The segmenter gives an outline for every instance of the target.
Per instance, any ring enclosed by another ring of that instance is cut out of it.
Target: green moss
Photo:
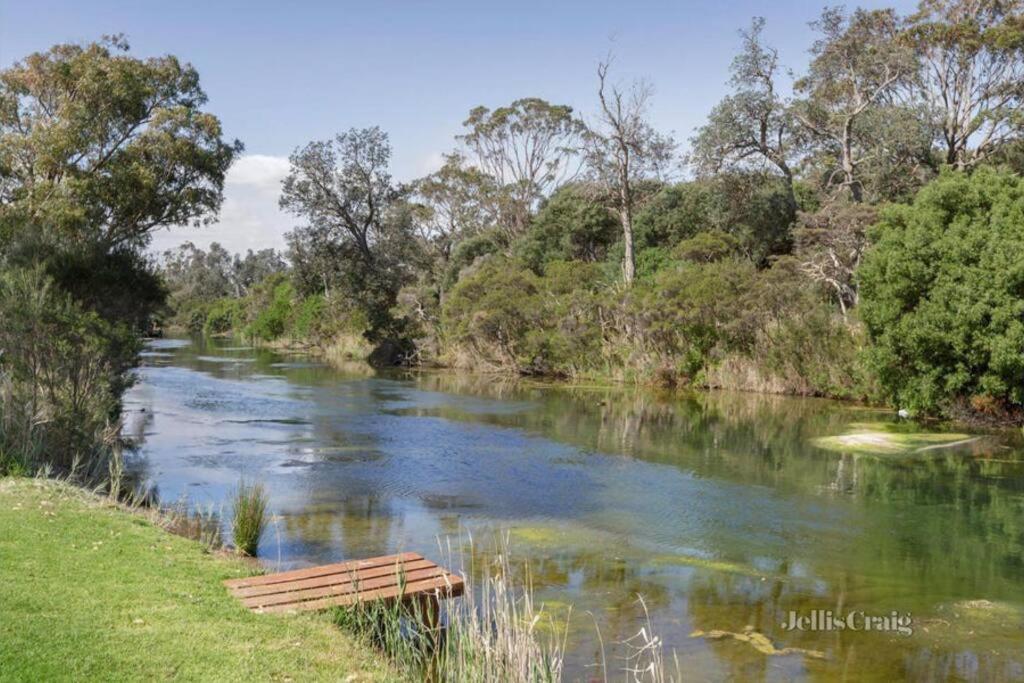
[[[148,521],[71,487],[39,479],[0,479],[0,628],[0,678],[7,680],[322,680],[341,680],[353,674],[359,680],[392,680],[395,674],[371,651],[336,629],[325,615],[271,616],[252,614],[226,593],[222,580],[251,573],[251,566],[235,559],[207,554],[195,542],[169,534]]]

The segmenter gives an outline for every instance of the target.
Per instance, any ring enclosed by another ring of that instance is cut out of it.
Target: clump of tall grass
[[[241,554],[253,557],[257,555],[260,539],[269,519],[267,510],[268,502],[268,496],[265,487],[259,483],[249,484],[242,480],[238,485],[233,498],[232,537],[236,550]]]

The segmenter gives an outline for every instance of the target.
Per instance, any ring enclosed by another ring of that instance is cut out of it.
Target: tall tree
[[[741,31],[742,49],[732,62],[730,86],[734,89],[712,111],[706,124],[700,128],[692,141],[693,150],[691,159],[699,171],[708,174],[717,174],[724,170],[771,170],[781,175],[789,189],[789,197],[795,213],[796,201],[793,186],[795,160],[800,147],[799,129],[780,90],[779,82],[780,70],[777,50],[764,44],[762,36],[765,23],[764,18],[756,17],[749,30]]]
[[[129,45],[118,36],[87,44],[62,44],[29,56],[0,72],[0,259],[9,267],[41,265],[59,286],[71,292],[78,302],[109,320],[144,328],[166,295],[143,251],[155,230],[173,225],[204,224],[214,220],[222,201],[225,173],[242,146],[224,139],[218,118],[204,109],[206,98],[195,69],[172,56],[142,59],[128,55]]]
[[[643,81],[634,82],[626,91],[607,82],[611,60],[606,60],[598,65],[598,96],[600,107],[597,125],[590,131],[587,158],[597,185],[605,189],[617,214],[622,228],[624,248],[622,267],[624,281],[630,285],[636,277],[636,263],[633,226],[633,216],[638,203],[637,183],[648,176],[664,174],[671,161],[675,146],[674,140],[656,132],[646,119],[653,88]]]
[[[437,171],[416,181],[414,185],[416,198],[423,207],[418,224],[422,239],[443,264],[450,259],[452,249],[458,241],[475,235],[494,224],[497,219],[495,200],[498,190],[493,178],[476,167],[469,166],[463,156],[457,153],[446,156],[444,165]]]
[[[389,169],[391,150],[387,135],[377,127],[352,130],[337,135],[332,141],[314,141],[290,155],[291,170],[284,181],[280,202],[281,208],[308,220],[313,227],[323,229],[338,240],[350,243],[354,254],[368,266],[375,265],[378,249],[387,240],[385,217],[404,193],[392,181]]]
[[[794,114],[812,136],[826,159],[835,159],[832,169],[826,172],[825,187],[843,190],[854,201],[862,201],[864,192],[859,168],[879,150],[872,144],[873,129],[863,124],[872,111],[892,101],[899,85],[914,74],[916,65],[913,53],[900,38],[900,21],[893,10],[856,10],[848,16],[841,8],[827,8],[812,25],[821,35],[810,50],[812,58],[807,74],[796,82],[795,88],[801,99],[794,104]]]
[[[493,110],[482,106],[473,109],[464,123],[467,132],[458,137],[473,155],[479,168],[494,178],[502,191],[500,207],[503,226],[511,238],[523,234],[538,201],[549,194],[554,188],[572,178],[579,170],[579,154],[585,128],[569,106],[552,104],[540,98],[524,98]]]
[[[31,55],[0,73],[0,237],[12,238],[20,226],[31,224],[62,244],[91,245],[105,253],[122,248],[139,249],[147,245],[152,232],[160,227],[211,222],[220,207],[225,173],[242,146],[223,139],[219,119],[202,109],[206,101],[196,69],[172,56],[138,59],[128,55],[129,44],[117,36],[85,45],[65,44]]]
[[[315,262],[321,266],[334,260],[333,273],[323,268],[324,288],[327,292],[333,285],[341,285],[370,318],[371,334],[387,333],[386,329],[392,321],[389,312],[398,291],[409,278],[410,250],[414,244],[411,219],[406,201],[410,189],[394,184],[388,169],[391,153],[387,135],[377,127],[351,130],[329,141],[312,142],[290,155],[291,169],[283,183],[280,204],[282,208],[308,221],[307,225],[295,229],[289,236],[291,261],[299,271],[303,266],[299,260],[305,254],[318,254]],[[335,283],[326,278],[332,275],[339,279]],[[316,279],[305,277],[304,282]]]
[[[1003,145],[1024,138],[1024,116],[1020,113],[1024,96],[1024,0],[922,0],[918,11],[911,19],[907,34],[921,61],[916,84],[921,98],[933,113],[945,163],[961,169],[970,168],[989,158]]]

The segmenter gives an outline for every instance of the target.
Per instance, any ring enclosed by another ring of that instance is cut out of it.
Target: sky
[[[0,0],[0,68],[60,42],[86,42],[107,34],[124,33],[137,57],[172,54],[196,66],[209,99],[207,109],[221,118],[227,136],[244,142],[245,152],[229,171],[219,223],[203,228],[173,228],[156,234],[151,248],[155,253],[189,240],[202,247],[216,240],[232,251],[284,246],[283,235],[300,220],[278,211],[277,198],[290,152],[312,140],[322,140],[353,127],[379,126],[388,133],[393,147],[392,172],[397,180],[412,180],[438,168],[443,154],[452,150],[468,111],[479,104],[494,108],[529,95],[572,106],[585,118],[592,117],[596,104],[596,65],[612,51],[616,55],[611,78],[624,84],[641,77],[655,86],[650,118],[654,126],[685,144],[726,90],[730,63],[739,46],[738,32],[755,16],[766,17],[766,41],[778,48],[783,66],[802,70],[814,34],[807,24],[823,9],[823,1],[702,0],[698,1],[519,0],[515,3],[377,0],[322,2],[94,0],[84,1]],[[864,0],[863,7],[892,6],[903,13],[913,10],[913,2]]]

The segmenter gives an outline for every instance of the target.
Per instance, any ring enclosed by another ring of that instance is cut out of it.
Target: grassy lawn
[[[169,534],[138,515],[129,514],[72,487],[43,480],[0,478],[0,680],[194,680],[365,681],[394,679],[394,674],[377,655],[334,627],[324,615],[275,616],[251,614],[229,596],[220,581],[250,573],[240,560],[204,553],[197,543]]]

